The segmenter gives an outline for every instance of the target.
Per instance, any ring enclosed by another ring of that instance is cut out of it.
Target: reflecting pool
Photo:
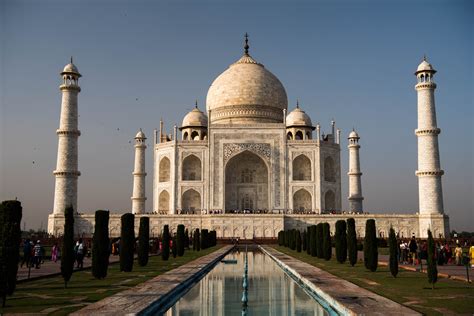
[[[330,315],[335,313],[326,310],[278,266],[277,263],[257,249],[248,251],[247,255],[248,267],[248,290],[246,294],[248,299],[246,311],[243,312],[243,282],[245,253],[241,247],[240,251],[236,251],[226,256],[224,260],[236,259],[238,263],[219,263],[202,279],[197,283],[168,310],[164,315],[303,315]]]

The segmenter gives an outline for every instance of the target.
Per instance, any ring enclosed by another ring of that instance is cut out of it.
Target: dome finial
[[[73,56],[71,56],[70,59],[70,63],[73,64]]]
[[[197,110],[198,106],[198,101],[196,98],[195,103],[195,107]]]
[[[248,39],[248,34],[246,31],[245,36],[245,42],[244,51],[245,55],[249,56],[247,55],[249,55],[248,50],[249,50]]]
[[[427,61],[426,54],[424,54],[423,57],[423,61]]]
[[[298,110],[299,108],[299,101],[297,98],[296,107]]]

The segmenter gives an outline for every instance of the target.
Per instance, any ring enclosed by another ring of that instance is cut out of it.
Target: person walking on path
[[[55,243],[52,248],[51,253],[51,261],[55,262],[56,263],[58,259],[59,252],[59,248],[57,243]]]
[[[77,243],[75,249],[77,265],[77,268],[83,268],[83,261],[86,249],[85,250],[85,245],[83,244],[82,237]]]
[[[471,246],[469,250],[469,256],[471,264],[471,268],[474,268],[474,243],[473,245],[471,241]]]
[[[415,236],[413,236],[409,244],[409,248],[411,256],[412,264],[415,265],[416,263],[416,255],[418,247]]]
[[[39,239],[34,247],[34,258],[35,268],[39,270],[40,266],[42,260],[43,248],[40,242],[40,240]]]
[[[462,254],[463,252],[462,248],[458,242],[455,249],[455,261],[456,265],[461,265],[462,263]]]
[[[32,248],[31,244],[30,239],[26,239],[23,244],[23,258],[20,267],[24,267],[23,266],[25,263],[27,268],[30,266],[31,262],[31,252]]]

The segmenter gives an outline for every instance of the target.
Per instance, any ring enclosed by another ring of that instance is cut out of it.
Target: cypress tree
[[[428,267],[427,270],[428,280],[431,285],[432,283],[432,289],[434,289],[435,284],[437,281],[438,277],[438,273],[436,264],[435,251],[435,245],[434,240],[432,234],[430,230],[428,230],[428,254],[427,263]]]
[[[310,236],[311,235],[310,230],[311,226],[308,226],[306,229],[306,245],[307,243],[306,251],[308,255],[311,255],[311,251]]]
[[[201,247],[200,246],[200,230],[198,229],[196,229],[194,234],[193,245],[195,245],[195,249],[196,251],[200,251]]]
[[[316,226],[316,254],[318,258],[324,258],[323,237],[323,223],[318,223]]]
[[[187,228],[185,230],[185,240],[184,244],[185,248],[189,250],[190,249],[189,244],[189,232]]]
[[[138,245],[138,264],[141,266],[146,266],[148,262],[149,256],[149,217],[141,217],[140,220],[139,230]]]
[[[355,226],[355,222],[354,218],[351,218],[347,219],[347,241],[348,253],[349,263],[353,266],[356,264],[357,260],[357,239]]]
[[[103,279],[107,276],[107,272],[109,261],[109,242],[109,228],[108,230],[109,222],[109,212],[104,210],[97,210],[95,213],[95,225],[93,238],[92,245],[92,274],[95,278],[99,279]]]
[[[213,230],[210,232],[211,242],[211,246],[216,246],[217,244],[217,234],[215,230]]]
[[[347,243],[346,226],[346,222],[343,220],[338,220],[336,223],[335,241],[336,253],[336,258],[339,263],[343,263],[346,261],[347,255]]]
[[[302,250],[305,251],[306,251],[307,247],[306,229],[304,229],[301,237],[302,245]]]
[[[296,250],[296,229],[292,229],[290,232],[290,249],[292,250]]]
[[[201,234],[201,249],[207,249],[209,246],[209,233],[208,229],[202,229]]]
[[[67,288],[67,284],[72,276],[74,265],[75,260],[74,247],[74,211],[71,205],[65,209],[65,219],[63,241],[63,246],[61,252],[61,274],[64,280],[65,284],[65,288]]]
[[[120,271],[131,272],[133,268],[135,239],[134,224],[135,215],[131,213],[126,213],[121,216],[121,228],[120,251]]]
[[[394,229],[391,226],[389,234],[389,250],[390,254],[389,259],[389,263],[390,271],[393,277],[396,277],[398,273],[398,246],[396,237]]]
[[[170,238],[169,227],[168,225],[164,225],[162,237],[162,258],[165,262],[166,261],[169,259],[170,251]]]
[[[290,231],[286,230],[284,232],[284,245],[285,247],[289,247],[289,232]]]
[[[185,240],[184,242],[185,236],[185,229],[184,225],[180,224],[177,228],[176,244],[177,250],[177,255],[179,256],[183,256],[184,254],[184,246]]]
[[[366,227],[364,243],[363,249],[364,251],[364,263],[366,268],[373,272],[377,271],[378,259],[378,250],[377,246],[376,227],[374,219],[370,219],[366,221]]]
[[[296,230],[296,248],[297,252],[301,252],[302,248],[302,241],[301,234],[299,230]]]
[[[310,250],[310,255],[314,257],[318,256],[317,255],[317,225],[313,225],[309,227],[310,237],[310,244],[309,242]]]
[[[279,231],[278,234],[278,244],[279,246],[283,246],[283,231]]]
[[[323,223],[323,255],[325,260],[330,260],[332,256],[332,247],[331,242],[330,227],[329,223]]]
[[[0,205],[0,295],[3,297],[2,306],[5,307],[7,295],[12,295],[15,290],[19,259],[20,259],[18,247],[21,241],[21,227],[22,209],[21,202],[15,200],[13,201],[3,201]]]
[[[171,251],[173,258],[176,258],[178,250],[178,248],[177,235],[173,236],[172,240],[172,244]]]

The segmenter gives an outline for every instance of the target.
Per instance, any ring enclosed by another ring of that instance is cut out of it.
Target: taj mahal
[[[342,145],[346,139],[333,121],[321,126],[313,122],[298,102],[289,108],[287,94],[280,80],[263,65],[249,54],[248,39],[246,35],[243,55],[233,63],[213,81],[207,93],[205,109],[195,108],[184,116],[181,126],[173,126],[170,134],[165,131],[164,121],[160,120],[160,128],[153,131],[152,141],[153,163],[151,207],[146,208],[145,179],[145,154],[147,149],[145,132],[140,129],[135,137],[135,162],[132,174],[133,184],[130,211],[135,214],[137,231],[140,216],[150,216],[150,235],[158,236],[166,223],[173,232],[179,223],[191,228],[216,230],[218,238],[275,238],[280,230],[296,228],[301,229],[320,222],[329,222],[333,233],[336,220],[352,217],[356,220],[356,228],[359,238],[364,236],[366,219],[375,218],[379,236],[386,237],[391,225],[400,237],[426,237],[429,228],[437,238],[447,236],[449,231],[449,218],[444,212],[441,178],[444,173],[440,165],[438,142],[439,129],[436,122],[434,68],[425,58],[415,71],[416,81],[418,124],[415,134],[418,140],[418,157],[419,209],[410,214],[369,214],[364,211],[361,179],[359,134],[353,129],[347,136],[347,147]],[[78,141],[80,134],[78,127],[78,95],[81,91],[79,84],[80,72],[71,59],[62,72],[60,89],[62,93],[57,164],[54,174],[56,180],[53,211],[48,220],[48,233],[55,235],[63,234],[65,208],[71,204],[76,211],[75,234],[88,237],[93,233],[94,213],[77,209],[78,199],[77,185],[80,174],[78,166]],[[110,214],[109,232],[111,237],[120,236],[120,214]],[[341,169],[341,150],[349,150],[349,173],[342,175]],[[341,176],[349,176],[349,197],[341,197]],[[348,198],[349,210],[342,210],[342,198]]]

